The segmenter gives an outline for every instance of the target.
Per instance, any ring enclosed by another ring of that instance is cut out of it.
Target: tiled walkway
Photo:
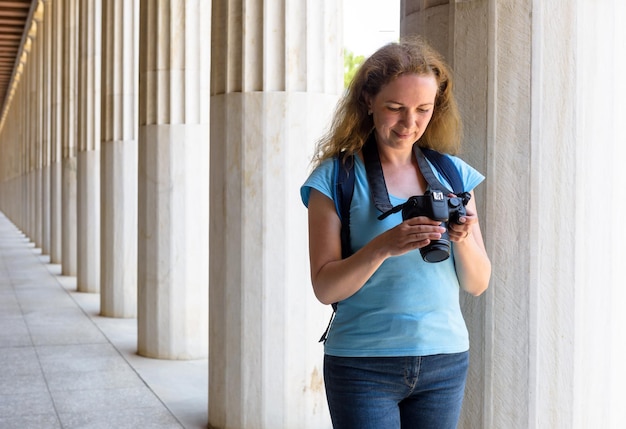
[[[170,361],[142,358],[136,354],[136,320],[99,317],[99,294],[76,293],[75,277],[60,276],[61,266],[48,264],[49,258],[42,253],[0,212],[0,429],[100,428],[104,429],[201,428],[207,428],[208,361]]]

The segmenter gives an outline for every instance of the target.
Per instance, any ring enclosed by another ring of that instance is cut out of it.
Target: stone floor
[[[206,428],[208,401],[208,361],[171,361],[143,358],[136,354],[136,320],[99,317],[99,294],[76,293],[76,278],[59,275],[62,267],[49,263],[48,255],[44,255],[0,212],[0,428],[7,429],[101,428],[105,429],[142,428]]]

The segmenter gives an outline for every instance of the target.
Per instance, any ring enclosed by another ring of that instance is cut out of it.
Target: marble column
[[[40,33],[40,42],[42,47],[40,61],[40,71],[41,75],[39,89],[41,97],[41,131],[42,135],[41,139],[42,149],[42,219],[41,229],[42,233],[41,242],[42,254],[50,255],[50,139],[50,129],[51,105],[50,99],[51,73],[51,38],[52,34],[51,25],[51,8],[52,0],[42,0],[42,12],[43,14]]]
[[[54,264],[60,264],[62,260],[62,153],[62,98],[63,92],[62,88],[63,76],[63,36],[64,32],[63,19],[63,0],[48,0],[47,4],[50,10],[45,13],[51,15],[51,38],[50,69],[51,73],[50,80],[50,189],[50,262]]]
[[[77,276],[77,174],[76,145],[77,133],[76,129],[77,101],[77,76],[78,56],[77,47],[78,29],[77,25],[78,17],[78,3],[72,0],[62,0],[63,21],[62,94],[62,122],[61,126],[62,152],[62,274],[69,276]]]
[[[621,360],[626,353],[626,336],[622,334],[626,321],[626,294],[623,270],[626,232],[622,216],[626,209],[626,204],[621,196],[626,185],[626,137],[623,126],[626,110],[623,105],[626,94],[626,31],[621,21],[626,14],[626,3],[616,0],[597,2],[576,1],[576,8],[562,0],[555,5],[534,5],[533,14],[539,14],[545,34],[554,43],[546,46],[541,33],[534,41],[546,63],[541,69],[541,90],[535,95],[544,102],[542,111],[537,112],[537,120],[549,130],[562,128],[569,142],[565,165],[551,151],[553,133],[541,133],[541,140],[537,143],[539,171],[556,170],[568,180],[544,183],[542,176],[536,177],[535,192],[540,194],[541,221],[563,213],[557,203],[570,204],[569,215],[549,242],[552,258],[538,260],[546,274],[537,287],[535,300],[541,304],[535,318],[542,342],[532,351],[542,357],[540,369],[559,372],[556,378],[565,392],[558,396],[563,402],[572,399],[568,409],[573,414],[574,428],[598,427],[619,428],[626,422],[625,392],[626,372]],[[546,403],[554,392],[539,377],[533,382],[537,392],[537,407],[539,414],[554,410]],[[551,349],[544,350],[544,345],[556,339],[559,350],[567,346],[576,350],[569,368],[560,365],[561,354],[550,354]],[[566,310],[562,325],[547,331],[543,322],[548,313],[552,319],[555,310]],[[546,223],[537,220],[539,238],[552,229]],[[566,13],[558,27],[554,26],[552,18],[557,11]],[[572,88],[569,98],[558,97],[564,84]],[[573,367],[573,380],[564,379],[564,373]],[[560,301],[562,296],[571,297],[566,308]],[[544,189],[553,189],[558,196],[550,198]],[[567,253],[561,254],[562,245],[570,247]],[[558,260],[558,271],[549,265]],[[560,285],[544,290],[545,284]],[[568,232],[567,236],[558,235],[563,230]],[[565,271],[568,277],[560,276]],[[546,301],[553,305],[547,308]]]
[[[38,208],[37,189],[37,139],[36,84],[37,80],[36,65],[36,60],[37,45],[35,40],[37,32],[38,25],[37,21],[33,19],[29,35],[30,47],[29,56],[26,64],[28,88],[26,104],[27,113],[23,118],[27,118],[25,140],[28,152],[25,177],[26,183],[26,189],[25,193],[27,200],[27,220],[24,232],[30,240],[37,246],[37,212]]]
[[[24,167],[25,145],[22,138],[25,121],[21,120],[23,112],[24,76],[24,65],[26,54],[24,50],[18,60],[17,69],[14,74],[14,83],[8,90],[4,104],[11,108],[3,111],[0,120],[0,167],[0,208],[6,216],[10,218],[15,225],[19,227],[23,224],[23,207],[22,188]]]
[[[450,21],[454,14],[455,5],[460,0],[401,0],[400,15],[400,31],[401,35],[414,34],[418,33],[427,38],[432,45],[452,64],[453,58],[448,54],[453,47],[453,38],[449,32],[450,26]],[[486,7],[487,2],[482,2],[482,6]]]
[[[22,211],[21,221],[18,225],[21,231],[28,237],[32,237],[33,226],[32,191],[33,180],[31,180],[33,144],[31,139],[32,129],[30,126],[31,120],[31,111],[30,107],[31,99],[32,75],[32,71],[28,64],[32,50],[32,37],[28,36],[24,45],[28,55],[24,67],[23,82],[23,89],[20,106],[23,112],[23,117],[28,119],[21,131],[21,139],[23,143],[22,174],[19,180],[23,194]]]
[[[27,177],[29,158],[28,131],[27,125],[25,122],[19,127],[18,136],[19,167],[15,185],[17,194],[16,205],[18,210],[16,214],[16,224],[22,233],[26,233],[28,227],[29,199],[27,189],[28,182]],[[24,60],[24,69],[17,98],[16,108],[19,112],[17,118],[26,118],[28,114],[28,89],[29,75],[26,66],[27,57]],[[30,38],[29,37],[24,46],[30,45]],[[28,52],[31,50],[29,46]]]
[[[28,130],[26,124],[22,122],[22,126],[19,127],[17,139],[18,143],[19,159],[18,158],[19,166],[15,180],[15,189],[18,196],[16,200],[16,206],[17,210],[15,218],[17,227],[24,233],[28,227],[28,212],[29,202],[26,191],[28,166],[29,148],[27,134]],[[26,66],[27,57],[30,50],[31,38],[26,38],[24,45],[24,53],[22,57],[23,62],[21,63],[23,70],[19,89],[16,96],[16,108],[19,112],[17,118],[23,118],[28,117],[28,112],[27,108],[28,102],[28,89],[29,75]]]
[[[100,312],[103,316],[116,317],[136,317],[137,311],[137,158],[138,47],[139,23],[139,0],[103,0],[102,101],[102,122],[101,169],[102,178],[101,199],[101,300]]]
[[[8,170],[11,178],[11,204],[6,210],[10,210],[11,216],[15,224],[20,229],[23,225],[23,213],[24,207],[21,192],[23,168],[23,161],[25,154],[24,144],[22,139],[23,135],[23,126],[10,125],[10,128],[13,128],[11,135],[13,144],[15,148],[14,152],[15,154],[12,165],[8,166]],[[11,110],[16,113],[12,114],[14,120],[22,115],[21,105],[24,91],[21,84],[15,92],[12,103],[15,107]],[[25,80],[23,67],[21,67],[20,80]]]
[[[3,182],[2,210],[13,222],[18,228],[21,221],[21,213],[22,203],[20,185],[19,181],[22,170],[23,144],[21,137],[23,126],[23,121],[16,120],[21,116],[22,112],[20,108],[21,98],[23,91],[23,85],[18,83],[23,80],[23,66],[22,59],[25,54],[22,54],[15,77],[16,84],[11,87],[7,102],[13,107],[10,110],[3,113],[2,120],[2,156],[0,160],[3,170]]]
[[[299,188],[306,177],[315,142],[325,130],[342,89],[342,71],[341,2],[277,1],[273,2],[230,0],[213,3],[211,111],[211,195],[209,413],[209,426],[217,428],[330,428],[322,376],[323,347],[317,342],[331,314],[330,308],[319,304],[313,295],[309,277],[306,210],[300,201]]]
[[[30,105],[31,119],[29,125],[31,129],[32,154],[31,169],[32,192],[31,196],[33,213],[31,239],[37,248],[42,248],[43,238],[43,160],[44,156],[43,139],[43,93],[42,89],[43,67],[43,42],[44,38],[42,21],[43,15],[43,1],[38,1],[35,5],[35,11],[32,16],[32,28],[36,28],[36,32],[31,29],[33,36],[33,48],[28,65],[32,73]]]
[[[208,240],[209,150],[210,2],[198,0],[167,0],[159,2],[140,0],[139,124],[138,235],[138,352],[144,356],[169,359],[207,358],[208,353]]]
[[[77,291],[96,293],[100,291],[100,161],[101,129],[101,52],[102,4],[101,0],[85,0],[80,2],[79,10],[78,35],[77,124],[78,135],[77,141]]]
[[[625,113],[620,101],[626,94],[623,76],[626,66],[625,33],[618,19],[626,13],[626,5],[619,1],[591,2],[559,0],[548,2],[505,0],[448,2],[447,29],[435,25],[411,26],[409,12],[420,8],[426,2],[406,0],[403,33],[444,34],[451,39],[445,55],[454,66],[461,109],[466,124],[464,157],[486,174],[487,180],[477,195],[487,247],[493,263],[492,286],[483,297],[462,299],[472,341],[470,371],[460,428],[513,429],[620,427],[626,418],[626,409],[622,406],[626,373],[620,360],[626,350],[626,337],[620,332],[626,323],[624,283],[620,268],[626,232],[620,217],[625,205],[622,198],[612,198],[626,186],[626,171],[621,166],[625,155],[626,139],[618,126]]]

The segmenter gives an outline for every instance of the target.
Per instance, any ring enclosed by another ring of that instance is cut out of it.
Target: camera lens
[[[433,240],[429,245],[420,249],[421,256],[425,262],[434,263],[441,262],[449,258],[450,254],[450,243],[446,240]]]

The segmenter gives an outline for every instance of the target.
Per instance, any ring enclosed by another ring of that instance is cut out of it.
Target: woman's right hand
[[[427,245],[434,239],[439,239],[445,230],[438,222],[425,217],[417,217],[407,220],[376,237],[348,258],[342,259],[340,231],[341,223],[332,200],[318,191],[312,189],[308,205],[309,227],[309,249],[311,277],[314,292],[319,301],[325,304],[331,304],[347,298],[357,292],[388,257],[400,255]]]
[[[431,240],[435,240],[440,239],[445,230],[441,223],[424,216],[420,216],[405,220],[400,224],[375,238],[373,242],[380,241],[377,245],[381,246],[388,249],[389,256],[398,256],[408,252],[414,250],[424,247],[430,244]]]

